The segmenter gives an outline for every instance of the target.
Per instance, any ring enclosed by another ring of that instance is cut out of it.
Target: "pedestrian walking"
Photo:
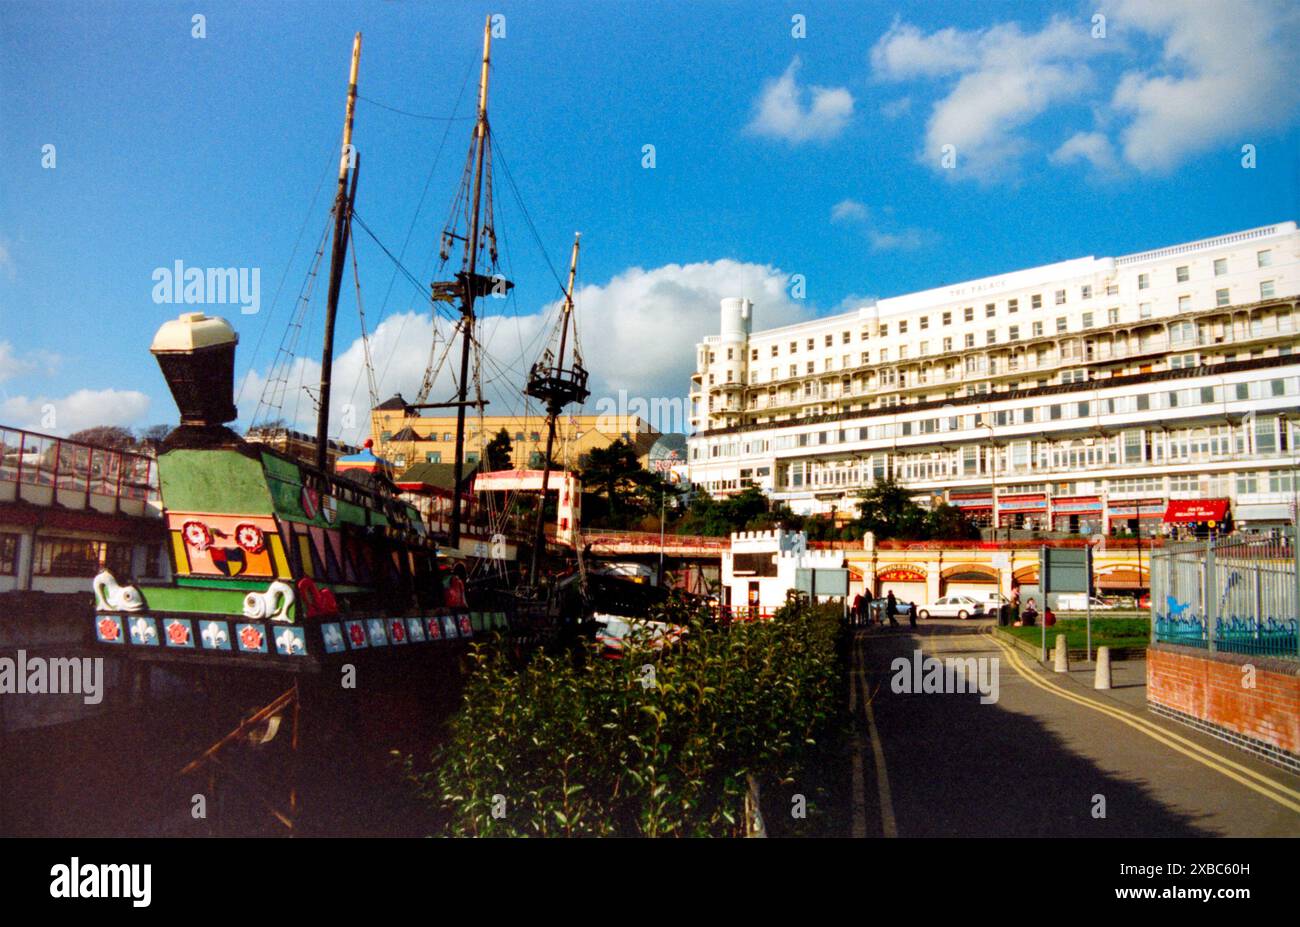
[[[859,592],[854,599],[852,605],[851,618],[852,624],[856,626],[862,623],[864,608],[863,609],[864,598]]]
[[[888,593],[885,607],[885,611],[891,627],[899,627],[898,623],[896,619],[897,605],[897,601],[894,593],[891,589]]]
[[[914,629],[917,627],[918,611],[915,602],[911,602],[909,606],[908,614],[910,627]]]

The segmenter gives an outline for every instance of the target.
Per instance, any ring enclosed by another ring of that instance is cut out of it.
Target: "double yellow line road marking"
[[[1025,664],[1019,652],[1012,646],[998,639],[990,627],[981,632],[1006,655],[1008,661],[1023,679],[1043,690],[1078,705],[1108,716],[1167,746],[1171,749],[1237,782],[1292,811],[1300,814],[1300,792],[1284,784],[1160,726],[1143,717],[1080,695],[1044,678]]]

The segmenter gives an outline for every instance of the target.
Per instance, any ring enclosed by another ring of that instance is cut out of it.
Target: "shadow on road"
[[[1035,717],[1005,707],[1009,687],[1017,683],[1016,701],[1054,698],[1024,684],[994,644],[979,637],[979,623],[941,624],[923,622],[917,631],[860,632],[868,693],[873,693],[872,710],[883,746],[899,836],[1049,836],[1074,837],[1207,836],[1215,832],[1198,827],[1196,819],[1164,805],[1149,792],[1150,780],[1118,779],[1079,754]],[[891,691],[891,662],[898,657],[910,657],[919,645],[929,657],[1000,657],[1000,702],[982,705],[979,694],[910,694]],[[1103,741],[1111,734],[1106,720],[1081,710],[1076,723],[1082,737]],[[881,834],[876,778],[869,768],[866,805],[877,820],[867,833]],[[1106,817],[1093,817],[1097,795],[1104,796]],[[1152,755],[1151,766],[1156,770],[1160,759]]]

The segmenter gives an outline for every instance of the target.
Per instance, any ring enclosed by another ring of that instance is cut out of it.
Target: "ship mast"
[[[575,351],[575,360],[571,369],[565,368],[565,356],[573,308],[573,294],[579,251],[580,233],[575,233],[564,303],[559,324],[560,330],[558,357],[552,361],[548,349],[532,368],[525,393],[546,402],[548,421],[547,443],[543,467],[542,485],[536,520],[529,578],[536,585],[539,556],[544,547],[544,513],[558,416],[566,404],[584,402],[589,394],[586,385],[588,375]]]
[[[491,40],[491,16],[485,22],[483,52],[475,133],[474,176],[469,234],[465,244],[467,251],[467,269],[461,280],[462,348],[457,403],[457,420],[450,532],[450,543],[453,550],[460,547],[464,440],[470,354],[473,341],[474,303],[478,284],[476,273],[484,160],[488,134],[487,101]]]
[[[334,209],[334,229],[324,337],[321,359],[321,372],[315,459],[316,468],[323,472],[327,469],[327,457],[334,332],[339,294],[350,229],[350,216],[355,197],[356,181],[355,172],[351,171],[354,158],[351,141],[357,91],[359,60],[362,36],[359,31],[354,38],[337,188]],[[349,177],[352,173],[352,187],[349,195]]]

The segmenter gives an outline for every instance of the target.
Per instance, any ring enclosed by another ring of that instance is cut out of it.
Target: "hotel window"
[[[1054,404],[1049,406],[1049,420],[1059,420],[1062,416],[1062,406],[1059,404]]]
[[[862,352],[861,357],[861,365],[868,365],[870,361],[869,360],[869,352]]]
[[[1178,297],[1178,309],[1180,313],[1187,312],[1191,310],[1191,297],[1186,295]]]
[[[1112,307],[1107,310],[1107,322],[1112,325],[1119,323],[1119,309],[1116,307]]]
[[[806,365],[806,371],[809,375],[815,373],[815,361],[808,361]]]
[[[974,347],[974,339],[975,337],[973,333],[968,333],[965,335],[965,339],[964,343],[966,348],[970,348]]]
[[[944,352],[948,352],[952,350],[952,339],[949,335],[949,337],[944,337],[942,343],[942,349]]]
[[[1066,302],[1066,290],[1063,289],[1055,291],[1055,305],[1064,305]]]
[[[1139,303],[1139,317],[1143,319],[1150,318],[1152,314],[1151,303],[1149,302]]]
[[[900,360],[908,358],[908,345],[903,345],[899,347],[898,356]]]
[[[1274,281],[1270,280],[1260,281],[1260,298],[1270,298],[1274,297]]]
[[[942,324],[946,326],[951,324],[952,320],[952,313],[949,311],[947,311],[942,314]]]
[[[1213,266],[1214,270],[1214,276],[1222,276],[1227,274],[1227,258],[1220,258],[1214,260]]]
[[[789,353],[794,354],[798,350],[796,341],[792,341],[789,345]]]
[[[1257,267],[1263,268],[1272,265],[1271,252],[1270,250],[1265,250],[1257,252]]]
[[[988,329],[986,332],[986,344],[992,345],[996,343],[996,329]]]
[[[778,356],[779,352],[779,347],[776,343],[771,346],[771,356],[774,357]]]
[[[899,334],[906,334],[908,330],[908,322],[905,320],[901,320],[898,324],[898,330]]]
[[[882,337],[888,337],[888,323],[881,323],[879,327],[879,335]]]
[[[1040,309],[1042,306],[1042,299],[1041,294],[1035,294],[1031,296],[1031,309]]]
[[[16,574],[18,548],[20,536],[15,534],[0,534],[0,575],[7,575],[11,576]]]
[[[922,316],[919,321],[919,326],[921,330],[927,330],[929,326],[929,316]]]
[[[1031,330],[1033,337],[1039,337],[1043,335],[1043,323],[1040,321],[1033,321]]]
[[[924,355],[928,354],[928,348],[929,342],[922,340],[919,345],[919,354]]]
[[[1023,423],[1033,423],[1035,419],[1035,408],[1031,406],[1023,409]]]
[[[1230,304],[1230,293],[1228,288],[1216,289],[1216,307],[1222,307]]]
[[[727,348],[727,359],[730,360],[734,359],[733,354],[733,348]]]
[[[986,318],[990,318],[995,317],[996,312],[996,308],[994,303],[988,303],[985,308]]]
[[[1118,284],[1107,284],[1106,289],[1106,296],[1114,296],[1118,295],[1119,289]]]
[[[441,463],[441,453],[436,451],[432,452],[426,452],[426,463]]]
[[[1056,333],[1066,333],[1068,326],[1066,317],[1058,317],[1056,321]]]
[[[889,354],[888,348],[881,348],[880,353],[879,361],[883,363],[887,362]]]
[[[789,377],[796,377],[798,374],[798,370],[797,365],[791,364],[789,368]]]
[[[833,368],[833,358],[828,357],[824,359],[823,366],[823,371],[831,371]]]
[[[851,331],[843,331],[842,334],[842,344],[851,344]]]
[[[1093,327],[1094,322],[1093,313],[1091,312],[1086,312],[1082,314],[1082,327],[1086,329]]]
[[[756,361],[759,356],[759,352],[756,348],[751,351],[751,360]]]
[[[769,379],[773,381],[778,380],[778,368],[772,367],[770,370],[770,374]]]
[[[1008,313],[1014,313],[1018,312],[1018,299],[1008,299]]]
[[[1135,407],[1137,411],[1147,411],[1150,407],[1150,398],[1149,394],[1138,394],[1135,398]]]
[[[807,350],[814,350],[815,344],[815,339],[809,338],[806,343]]]
[[[1143,290],[1148,289],[1150,284],[1149,278],[1149,274],[1144,273],[1138,275],[1138,289]]]
[[[842,369],[848,369],[851,365],[851,355],[846,354],[842,355],[841,362]]]
[[[974,312],[973,307],[965,307],[963,310],[963,319],[968,322],[973,320],[974,316]]]
[[[1008,340],[1013,341],[1019,340],[1019,325],[1011,325],[1008,329]]]
[[[1185,265],[1176,267],[1176,281],[1180,283],[1187,282],[1189,279],[1189,267]]]
[[[1081,298],[1085,300],[1092,298],[1092,285],[1083,285],[1081,288]]]
[[[825,347],[833,347],[833,335],[827,334],[825,337]]]

